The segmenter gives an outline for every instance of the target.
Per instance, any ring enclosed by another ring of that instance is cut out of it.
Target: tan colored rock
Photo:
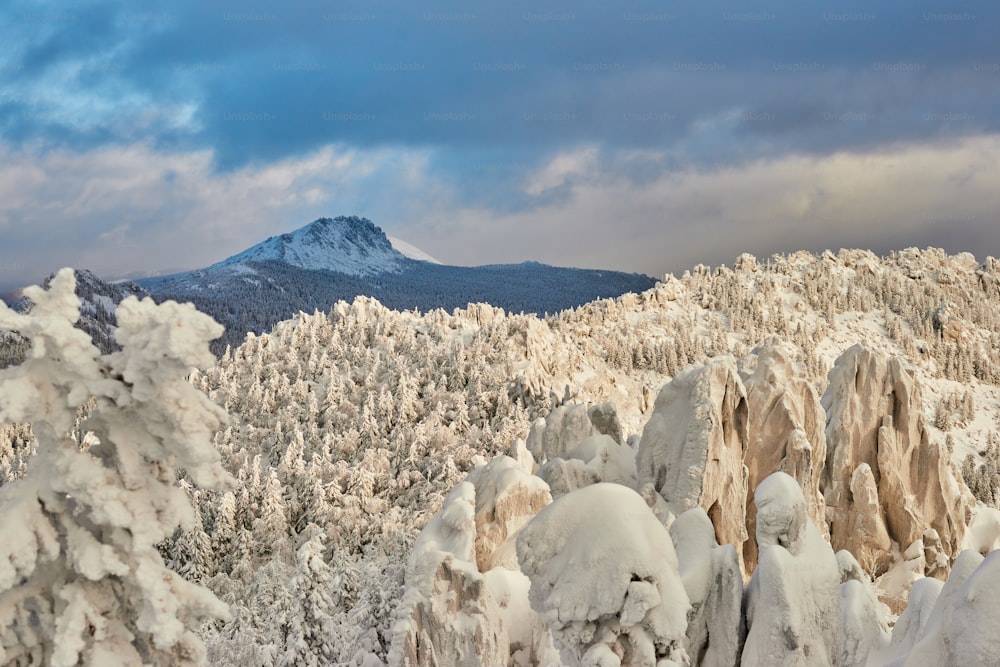
[[[806,501],[809,516],[824,536],[828,535],[825,518],[825,504],[820,488],[821,470],[826,456],[825,417],[819,396],[808,380],[805,369],[789,357],[778,340],[772,339],[740,360],[740,372],[746,390],[748,409],[748,439],[744,459],[748,472],[748,493],[746,499],[746,522],[749,538],[743,547],[744,564],[749,572],[757,563],[757,547],[755,538],[756,510],[751,494],[761,481],[774,472],[785,472],[799,483]]]
[[[435,571],[427,598],[414,604],[398,657],[398,664],[410,667],[422,666],[439,667],[476,667],[483,664],[506,664],[510,655],[509,637],[494,620],[500,617],[499,605],[484,585],[485,579],[466,562],[458,560],[451,554],[444,554]],[[472,632],[454,632],[452,628],[455,618],[474,619],[476,626]]]
[[[855,345],[840,356],[830,374],[830,383],[823,400],[828,412],[826,469],[822,478],[832,542],[835,549],[848,549],[861,561],[861,554],[881,548],[874,534],[861,541],[855,531],[858,502],[850,488],[854,473],[863,463],[868,465],[876,487],[880,514],[890,538],[905,549],[923,536],[928,527],[935,529],[940,537],[940,550],[951,560],[958,553],[974,501],[941,447],[929,439],[923,418],[920,386],[912,372],[903,367],[902,360]],[[869,491],[867,482],[860,486]]]
[[[498,456],[485,465],[470,472],[467,479],[475,486],[475,561],[479,571],[484,572],[498,566],[518,570],[514,540],[517,532],[536,514],[552,500],[548,487],[542,479],[525,472],[515,460],[507,456]]]
[[[636,457],[640,486],[650,483],[667,502],[675,516],[696,506],[704,509],[712,521],[719,544],[733,544],[740,552],[747,537],[746,521],[747,471],[743,462],[747,439],[747,400],[734,360],[726,357],[710,361],[704,366],[690,367],[679,373],[659,391],[652,414],[643,431]]]
[[[882,516],[882,509],[879,502],[877,485],[869,465],[863,462],[855,470],[851,477],[850,488],[854,503],[849,525],[848,532],[854,536],[855,547],[852,551],[860,567],[867,573],[884,572],[891,563],[891,541]]]

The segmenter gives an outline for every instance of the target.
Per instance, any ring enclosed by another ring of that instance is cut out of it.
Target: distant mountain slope
[[[401,310],[462,309],[470,303],[487,303],[510,312],[553,313],[591,301],[649,289],[657,282],[649,276],[611,271],[554,267],[536,263],[474,267],[449,266],[411,258],[396,250],[382,230],[363,217],[322,218],[289,234],[279,235],[205,269],[136,281],[158,300],[189,301],[227,327],[225,336],[215,345],[218,352],[243,341],[247,332],[261,333],[299,312],[326,311],[339,300],[353,300],[357,295],[372,296],[390,308]]]
[[[209,268],[273,261],[308,270],[326,270],[354,276],[364,276],[400,270],[401,260],[406,257],[394,248],[384,233],[370,221],[363,218],[342,216],[334,219],[322,218],[292,232],[272,237]]]

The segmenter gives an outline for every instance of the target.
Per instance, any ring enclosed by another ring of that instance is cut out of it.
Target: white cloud
[[[550,159],[546,165],[528,177],[524,190],[527,194],[535,196],[570,183],[577,182],[582,178],[591,178],[596,176],[599,168],[599,151],[595,146],[574,151],[560,153]]]
[[[0,288],[37,281],[63,265],[90,269],[109,277],[202,267],[248,247],[266,237],[294,229],[322,215],[365,214],[367,192],[384,190],[413,175],[401,174],[420,161],[419,153],[382,149],[364,152],[329,146],[305,156],[226,173],[215,172],[210,151],[161,153],[142,143],[80,152],[65,150],[40,151],[0,149]]]
[[[945,245],[950,250],[1000,254],[1000,136],[982,136],[953,142],[894,146],[871,152],[839,153],[823,157],[795,156],[703,170],[661,171],[637,180],[629,176],[629,155],[609,155],[599,176],[569,181],[567,196],[511,213],[458,205],[447,211],[436,211],[434,224],[417,222],[398,232],[443,260],[470,264],[531,259],[561,264],[641,271],[656,275],[696,264],[730,262],[744,250],[767,256],[772,252],[845,247],[899,248],[929,243]],[[549,184],[559,181],[555,174],[581,174],[579,166],[597,161],[588,154],[586,158],[559,156],[532,183]],[[656,156],[644,155],[647,164]]]
[[[869,247],[879,250],[935,243],[953,251],[1000,255],[1000,134],[943,143],[899,145],[868,152],[845,152],[819,157],[798,155],[707,169],[670,170],[671,155],[655,151],[602,152],[593,147],[556,154],[509,193],[513,204],[504,210],[474,203],[434,165],[430,152],[387,148],[364,150],[330,146],[301,157],[224,173],[214,171],[211,152],[163,153],[141,144],[79,152],[0,149],[0,289],[39,280],[62,265],[89,268],[109,277],[206,266],[270,236],[299,227],[322,215],[366,214],[387,231],[447,263],[474,264],[536,260],[555,264],[638,271],[658,275],[700,263],[730,262],[744,250],[762,256],[801,249]]]

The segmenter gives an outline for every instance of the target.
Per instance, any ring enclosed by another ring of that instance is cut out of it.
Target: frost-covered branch
[[[194,665],[204,663],[205,650],[194,630],[204,617],[228,617],[228,609],[209,591],[185,580],[166,567],[155,545],[193,522],[193,510],[185,493],[175,485],[176,469],[183,466],[198,485],[222,489],[233,483],[211,442],[212,433],[226,421],[226,413],[185,380],[191,368],[215,363],[207,344],[222,333],[222,327],[190,306],[128,298],[117,308],[119,352],[101,356],[87,335],[73,326],[79,317],[80,302],[74,292],[74,273],[65,268],[52,280],[49,291],[34,286],[24,292],[36,305],[29,315],[18,314],[0,303],[0,329],[13,330],[33,342],[29,356],[21,365],[0,371],[0,421],[31,423],[39,448],[24,478],[0,488],[0,663],[56,665]],[[96,407],[84,426],[93,445],[83,451],[70,435],[79,407],[93,397]]]

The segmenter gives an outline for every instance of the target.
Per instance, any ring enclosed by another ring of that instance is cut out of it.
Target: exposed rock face
[[[427,598],[414,606],[409,623],[410,627],[398,665],[445,667],[450,665],[474,667],[483,664],[506,664],[510,653],[509,639],[495,622],[500,616],[499,605],[484,585],[485,581],[481,574],[469,568],[467,562],[456,560],[450,553],[442,558],[434,572]],[[454,620],[460,616],[469,619],[474,619],[475,629],[470,632],[452,632]]]
[[[870,564],[886,543],[876,520],[881,517],[889,537],[904,549],[923,537],[929,527],[937,531],[941,552],[951,559],[958,553],[974,502],[941,447],[930,441],[924,423],[919,384],[898,358],[892,358],[857,345],[843,353],[829,374],[830,385],[822,401],[828,412],[826,469],[822,478],[833,547],[849,549],[861,562]],[[860,465],[867,465],[871,475],[863,470],[855,475]],[[879,517],[873,516],[876,497]],[[866,527],[863,534],[858,534],[859,525]]]
[[[855,545],[853,551],[858,562],[865,572],[885,572],[891,561],[891,542],[882,515],[882,508],[879,502],[877,485],[869,465],[863,462],[855,469],[850,482],[850,489],[853,500],[853,507],[848,520],[847,533],[852,536]]]
[[[719,543],[735,545],[740,550],[747,537],[746,524],[747,471],[743,461],[748,438],[746,395],[733,358],[711,360],[707,365],[685,369],[662,388],[656,400],[653,412],[644,429],[636,457],[640,486],[650,482],[667,502],[676,516],[696,506],[705,509],[714,526]]]
[[[610,436],[614,441],[620,445],[624,443],[623,436],[623,429],[614,404],[607,402],[591,406],[588,410],[588,415],[594,427],[599,433]]]
[[[825,504],[820,488],[821,474],[826,454],[825,415],[818,395],[808,380],[804,369],[790,359],[777,341],[772,340],[740,360],[741,376],[746,390],[748,409],[748,437],[744,460],[748,473],[748,489],[751,493],[771,473],[781,471],[793,477],[803,489],[809,516],[822,533],[826,535]],[[757,547],[755,537],[756,509],[749,492],[746,498],[746,525],[750,537],[742,547],[746,571],[751,571],[757,562]]]

